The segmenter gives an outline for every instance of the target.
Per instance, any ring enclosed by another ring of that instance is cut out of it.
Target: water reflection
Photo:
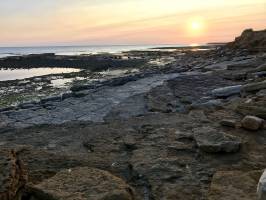
[[[108,70],[100,72],[98,73],[105,76],[118,76],[123,75],[129,73],[135,73],[140,71],[137,69],[114,69],[112,70],[108,69]]]
[[[0,81],[14,80],[19,79],[32,78],[30,77],[41,76],[51,74],[55,74],[68,73],[77,72],[81,71],[79,69],[69,68],[32,68],[30,69],[0,69]]]
[[[63,78],[51,80],[51,85],[56,88],[67,88],[69,85],[70,84],[75,81],[79,81],[84,80],[86,79],[82,77],[76,77],[74,78]]]

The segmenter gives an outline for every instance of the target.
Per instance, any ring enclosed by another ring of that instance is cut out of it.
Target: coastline
[[[0,88],[13,88],[10,93],[5,92],[7,99],[22,88],[29,88],[16,94],[25,97],[42,84],[43,89],[35,92],[44,96],[34,101],[30,95],[29,101],[17,100],[0,104],[0,149],[13,149],[17,154],[13,157],[27,164],[25,170],[29,179],[17,187],[26,199],[34,198],[38,200],[43,200],[42,193],[59,200],[61,195],[67,194],[67,200],[75,198],[76,192],[80,192],[80,187],[84,188],[82,194],[93,194],[92,179],[98,184],[93,186],[100,191],[104,191],[108,198],[119,197],[130,200],[139,200],[184,199],[188,200],[201,199],[215,200],[224,199],[230,200],[238,199],[240,193],[242,199],[253,200],[257,199],[256,189],[261,175],[266,167],[266,131],[265,127],[266,112],[265,108],[266,104],[266,55],[259,44],[255,45],[251,39],[246,40],[246,34],[251,34],[256,42],[256,32],[245,32],[235,42],[202,51],[191,48],[171,47],[171,51],[144,51],[130,51],[119,54],[109,54],[70,56],[57,56],[53,54],[44,54],[0,59],[0,66],[18,68],[66,66],[79,68],[83,71],[70,73],[49,75],[19,80],[0,82]],[[49,87],[54,76],[60,79],[82,77],[86,79],[77,80],[62,90]],[[116,188],[114,193],[110,192],[108,183]],[[63,185],[60,191],[54,189],[58,185]],[[24,177],[24,172],[17,172],[19,177]],[[9,154],[0,150],[7,158]],[[100,180],[107,180],[105,186]],[[2,158],[1,163],[9,162]],[[77,175],[84,174],[83,178]],[[262,36],[266,39],[266,33]]]

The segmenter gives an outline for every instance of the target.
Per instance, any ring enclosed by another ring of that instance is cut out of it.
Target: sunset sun
[[[191,30],[197,31],[201,29],[202,29],[203,25],[201,21],[192,21],[190,25],[191,26]]]
[[[193,36],[193,37],[200,36],[207,30],[205,30],[206,26],[206,23],[203,18],[199,17],[195,17],[190,19],[187,21],[187,29],[188,35]]]

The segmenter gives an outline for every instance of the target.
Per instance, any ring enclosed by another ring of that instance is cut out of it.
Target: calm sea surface
[[[35,54],[50,53],[54,53],[58,55],[72,55],[89,54],[93,54],[105,52],[114,53],[118,53],[123,51],[136,50],[143,50],[151,48],[162,47],[166,47],[181,46],[183,45],[113,45],[111,46],[58,46],[36,47],[0,47],[0,57],[13,56],[22,55]]]
[[[123,51],[138,50],[143,50],[151,48],[162,47],[166,47],[181,46],[179,45],[141,45],[143,46],[137,45],[116,45],[112,46],[67,46],[35,47],[0,47],[0,59],[9,56],[14,56],[34,54],[53,53],[57,55],[72,55],[91,54],[95,54],[104,52],[113,53],[118,53]],[[1,69],[0,65],[0,81],[12,80],[19,79],[23,79],[31,77],[44,75],[51,74],[68,73],[77,71],[77,69],[61,68],[43,68],[21,69]]]

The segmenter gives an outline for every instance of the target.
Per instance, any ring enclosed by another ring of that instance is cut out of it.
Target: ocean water
[[[125,51],[136,50],[147,50],[152,48],[161,47],[178,47],[183,45],[114,45],[110,46],[58,46],[36,47],[0,47],[0,59],[9,56],[14,56],[34,54],[53,53],[57,55],[73,55],[90,54],[94,54],[106,52],[111,53],[117,53]],[[19,79],[19,80],[32,77],[53,74],[67,73],[79,71],[77,69],[63,68],[43,68],[21,69],[2,69],[0,65],[0,81],[14,80]],[[118,72],[107,72],[109,73],[116,73]]]
[[[57,46],[35,47],[0,47],[0,58],[11,56],[25,55],[32,54],[53,53],[57,54],[58,55],[73,55],[90,54],[94,54],[106,52],[113,53],[118,53],[123,51],[138,50],[142,50],[159,47],[168,47],[185,46],[183,45],[111,45],[107,46]]]

